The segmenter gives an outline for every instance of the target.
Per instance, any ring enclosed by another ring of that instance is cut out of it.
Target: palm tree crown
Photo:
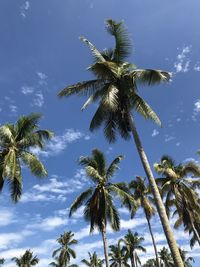
[[[37,265],[39,262],[39,260],[37,256],[33,256],[33,252],[30,251],[32,250],[26,250],[24,254],[22,256],[18,257],[11,258],[13,259],[11,260],[15,261],[16,265],[19,267],[29,267]]]
[[[90,221],[90,231],[92,232],[96,226],[101,232],[107,221],[109,221],[113,230],[119,230],[120,226],[120,221],[118,212],[113,203],[113,198],[111,194],[112,193],[117,196],[123,200],[127,198],[131,199],[125,189],[124,184],[120,183],[115,184],[110,182],[111,178],[114,174],[118,167],[119,162],[124,158],[121,156],[116,157],[109,166],[106,166],[106,161],[105,157],[103,153],[97,149],[93,149],[91,157],[80,157],[80,164],[85,166],[86,172],[89,179],[93,182],[94,186],[89,188],[78,197],[76,199],[72,205],[70,209],[70,216],[81,206],[85,203],[86,204],[84,212],[85,219]]]
[[[137,250],[138,251],[146,252],[146,250],[142,245],[143,240],[144,242],[144,238],[139,236],[137,232],[134,233],[129,229],[127,234],[125,236],[123,240],[125,244],[125,249],[126,247],[127,254],[131,261],[131,266],[133,267],[137,266],[137,263],[141,264],[140,260],[137,254]]]
[[[151,119],[160,125],[160,120],[148,104],[139,96],[137,88],[137,83],[143,83],[149,85],[167,81],[170,79],[170,74],[164,71],[148,69],[137,69],[136,66],[125,61],[128,56],[130,55],[132,47],[127,31],[122,21],[118,23],[110,19],[106,21],[106,28],[109,34],[115,38],[115,48],[111,49],[106,49],[101,52],[90,42],[86,38],[82,37],[80,39],[88,45],[94,57],[94,63],[88,68],[97,78],[93,80],[80,82],[76,84],[68,86],[59,93],[59,97],[67,97],[73,94],[83,95],[87,93],[89,97],[83,106],[82,110],[86,108],[89,104],[98,100],[100,101],[98,109],[94,115],[90,125],[90,130],[93,130],[99,127],[103,124],[105,137],[111,142],[115,141],[117,132],[119,132],[122,137],[126,139],[130,137],[129,112],[134,109],[142,115],[146,119]]]
[[[22,192],[22,182],[21,165],[21,161],[30,169],[32,174],[40,177],[47,176],[47,172],[43,165],[39,160],[34,154],[30,152],[30,149],[36,147],[43,148],[46,140],[52,137],[52,132],[45,130],[39,130],[38,123],[42,115],[33,113],[28,116],[21,116],[15,124],[6,124],[0,127],[0,186],[0,190],[2,190],[4,182],[7,177],[10,185],[10,187],[12,200],[16,202],[20,199]]]
[[[60,247],[53,252],[52,256],[56,258],[57,263],[53,262],[51,264],[59,264],[59,267],[66,267],[70,261],[71,257],[75,259],[76,258],[76,254],[74,250],[70,247],[73,245],[77,244],[78,242],[77,240],[73,238],[74,236],[74,234],[70,231],[68,232],[64,232],[57,240],[57,241],[60,246]],[[52,265],[54,266],[56,265]]]
[[[85,264],[86,266],[95,267],[102,267],[104,262],[104,260],[99,259],[96,253],[97,252],[92,253],[88,252],[89,256],[89,260],[83,259],[81,262]]]
[[[185,164],[180,164],[176,165],[175,161],[169,156],[166,155],[161,158],[161,162],[154,164],[155,169],[159,174],[163,174],[164,177],[157,179],[157,182],[162,186],[161,188],[163,196],[165,196],[165,205],[168,215],[170,214],[170,208],[175,207],[174,215],[178,214],[178,218],[175,224],[175,228],[179,227],[183,223],[186,231],[193,232],[193,236],[191,240],[191,246],[193,246],[196,240],[200,243],[200,209],[199,198],[198,193],[194,190],[198,187],[199,188],[200,184],[199,180],[194,178],[200,176],[200,166],[192,161]]]

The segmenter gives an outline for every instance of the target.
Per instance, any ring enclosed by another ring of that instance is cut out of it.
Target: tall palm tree
[[[120,183],[115,184],[111,183],[111,179],[114,174],[118,168],[119,163],[122,159],[122,156],[119,156],[114,159],[108,167],[106,161],[104,154],[98,149],[93,149],[91,157],[81,157],[80,160],[81,165],[85,166],[86,173],[88,177],[94,185],[85,191],[78,197],[74,201],[70,209],[70,216],[80,207],[85,204],[84,216],[86,220],[90,222],[90,232],[92,232],[95,227],[99,230],[102,236],[104,248],[105,259],[106,267],[110,266],[109,265],[108,254],[108,247],[106,233],[106,229],[107,221],[110,222],[111,227],[114,231],[118,231],[120,227],[120,220],[118,212],[114,205],[113,200],[113,194],[115,195],[124,201],[127,197],[131,202],[131,198],[124,187],[124,184]]]
[[[129,37],[125,28],[123,22],[119,22],[109,19],[106,25],[107,30],[115,39],[115,45],[114,49],[106,49],[101,52],[89,41],[85,38],[81,36],[81,40],[88,45],[94,58],[94,63],[87,68],[96,76],[96,79],[80,82],[66,87],[59,93],[59,97],[68,97],[72,95],[90,95],[82,108],[83,111],[91,102],[99,101],[99,105],[96,112],[93,117],[90,126],[91,131],[98,129],[102,124],[104,127],[104,134],[110,143],[116,141],[116,134],[119,133],[123,139],[127,139],[133,136],[141,161],[149,181],[165,234],[174,259],[178,267],[183,267],[183,265],[178,248],[169,223],[163,203],[148,160],[135,125],[135,118],[132,112],[133,110],[139,113],[146,119],[151,119],[160,125],[161,123],[157,115],[145,101],[144,99],[139,96],[137,87],[139,83],[150,85],[158,84],[161,82],[169,81],[170,75],[168,72],[151,69],[137,69],[135,65],[126,62],[126,58],[131,54],[131,45]]]
[[[154,249],[156,258],[157,264],[158,267],[160,266],[157,249],[153,233],[150,221],[153,215],[154,217],[155,213],[155,210],[152,201],[150,189],[148,186],[146,186],[145,182],[141,177],[137,176],[135,181],[134,179],[129,185],[130,190],[134,190],[132,195],[133,197],[137,202],[137,208],[142,208],[144,212],[148,225],[149,231],[151,236]],[[135,214],[135,207],[128,207],[133,210],[132,214],[132,218]]]
[[[30,150],[32,148],[43,148],[45,144],[45,141],[51,138],[53,134],[47,130],[39,130],[38,122],[41,117],[40,114],[33,113],[27,116],[21,116],[15,124],[6,124],[0,127],[0,190],[2,190],[4,185],[5,180],[8,179],[10,185],[11,197],[14,202],[16,202],[20,199],[22,192],[22,184],[21,161],[30,169],[32,174],[36,176],[41,177],[47,176],[47,172],[43,165],[39,160]]]
[[[78,243],[78,241],[72,237],[74,237],[74,232],[73,234],[70,230],[69,232],[64,232],[57,240],[57,241],[60,246],[60,247],[53,252],[52,257],[56,257],[55,258],[57,262],[56,264],[59,264],[59,267],[65,267],[69,264],[71,257],[75,259],[76,258],[76,254],[74,250],[70,247]],[[54,264],[53,261],[51,264],[52,266],[56,266],[52,264]]]
[[[132,267],[137,267],[139,262],[140,265],[141,263],[139,257],[137,253],[137,251],[147,252],[146,251],[146,250],[142,245],[141,243],[144,241],[144,238],[139,236],[137,232],[134,233],[129,229],[127,234],[125,236],[123,240],[124,241],[127,254],[128,257],[130,258],[131,264]]]
[[[96,252],[91,253],[89,252],[88,251],[89,256],[89,260],[83,259],[81,262],[85,264],[86,266],[93,267],[103,267],[104,260],[98,258],[97,254],[96,253]]]
[[[163,175],[163,177],[156,180],[161,186],[163,196],[165,196],[165,206],[169,217],[170,213],[170,209],[172,206],[175,207],[174,215],[177,214],[178,218],[175,224],[175,228],[179,227],[183,223],[186,231],[192,232],[194,236],[191,240],[191,246],[195,244],[193,243],[197,240],[200,245],[200,206],[198,193],[195,191],[196,187],[200,187],[200,181],[193,178],[200,176],[200,166],[193,162],[189,162],[185,164],[176,164],[174,160],[170,156],[164,155],[159,163],[154,164],[155,169],[158,173]]]
[[[161,262],[161,267],[175,267],[171,254],[170,254],[168,249],[164,247],[157,253],[159,253],[159,257]]]
[[[39,262],[39,260],[37,256],[33,256],[33,252],[30,251],[32,250],[26,250],[24,254],[22,256],[18,257],[13,257],[12,260],[15,261],[16,265],[19,267],[29,267],[37,265]]]
[[[121,247],[121,241],[123,241],[121,238],[116,245],[111,245],[109,246],[110,250],[109,257],[110,255],[110,263],[111,261],[110,267],[129,267],[131,266],[127,263],[128,259],[125,247]]]

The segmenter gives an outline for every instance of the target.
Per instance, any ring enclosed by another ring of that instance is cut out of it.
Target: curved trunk
[[[174,262],[176,266],[177,267],[184,267],[183,261],[182,261],[179,250],[172,231],[166,212],[165,208],[163,203],[156,183],[149,163],[138,134],[135,125],[133,118],[129,112],[129,123],[134,140],[141,160],[144,169],[149,181],[155,201],[157,209],[165,234]]]
[[[109,263],[108,252],[108,246],[106,234],[106,228],[105,223],[103,223],[102,228],[101,234],[102,234],[103,243],[104,249],[105,261],[106,267],[109,267]]]
[[[154,249],[156,258],[157,267],[160,267],[159,256],[158,258],[158,253],[155,241],[152,230],[151,226],[150,221],[146,213],[145,211],[145,213],[149,229],[149,231],[151,236]]]

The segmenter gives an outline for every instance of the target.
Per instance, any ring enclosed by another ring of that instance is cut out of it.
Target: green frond
[[[14,148],[10,148],[7,153],[4,157],[3,162],[3,169],[2,176],[4,179],[9,177],[11,180],[14,179],[16,171],[16,163],[17,165],[16,160],[17,156],[16,151]]]
[[[107,179],[108,179],[114,175],[112,174],[116,173],[114,172],[119,169],[119,166],[118,166],[120,162],[123,158],[123,157],[124,156],[120,155],[114,159],[107,169],[106,174]]]
[[[30,168],[32,174],[39,177],[43,177],[47,176],[47,172],[44,166],[43,165],[35,155],[29,152],[25,151],[23,151],[20,156],[24,163],[24,164]]]
[[[103,152],[102,152],[98,149],[93,149],[92,152],[92,157],[93,159],[96,163],[97,168],[95,169],[97,169],[99,174],[102,176],[104,176],[106,171],[105,169],[106,167],[106,160],[104,155]]]
[[[9,124],[7,124],[0,127],[0,146],[4,148],[6,148],[8,144],[13,144],[15,139],[14,140],[15,136],[16,135],[13,135],[14,128],[13,125]]]
[[[81,194],[79,197],[77,197],[71,206],[70,209],[69,217],[71,217],[74,212],[85,203],[83,202],[86,201],[88,197],[92,194],[93,190],[94,189],[90,188],[88,189],[82,193]]]
[[[17,136],[16,137],[16,141],[18,141],[27,135],[27,134],[31,133],[35,130],[37,130],[39,121],[41,119],[42,115],[38,113],[31,113],[30,115],[26,116],[21,116],[18,120],[15,127]]]
[[[84,42],[90,49],[92,53],[93,57],[94,55],[95,61],[100,62],[105,62],[105,60],[103,56],[102,55],[94,45],[88,40],[84,37],[82,37],[84,36],[80,37],[80,40]]]
[[[84,81],[77,83],[73,85],[69,85],[59,92],[58,96],[61,98],[62,97],[68,97],[72,95],[76,94],[80,96],[81,95],[90,95],[97,91],[98,90],[105,84],[105,80],[101,79],[96,79],[94,80]]]
[[[115,39],[115,48],[113,54],[113,61],[120,63],[126,58],[130,55],[132,48],[131,42],[123,21],[119,22],[118,23],[111,19],[108,19],[106,22],[106,28],[109,34],[111,34]]]
[[[102,96],[101,105],[102,105],[107,108],[111,111],[115,112],[118,108],[118,96],[119,90],[116,86],[111,84],[108,88],[106,94],[104,94],[103,98]]]
[[[160,70],[148,69],[138,69],[134,70],[128,75],[133,78],[133,80],[137,82],[138,83],[146,84],[149,85],[153,85],[158,84],[162,82],[166,82],[170,81],[171,75],[171,73],[164,71]]]
[[[91,178],[92,181],[96,183],[97,183],[97,182],[102,180],[102,178],[98,171],[98,169],[97,171],[94,167],[90,166],[86,166],[88,167],[85,167],[86,173],[89,178]]]
[[[154,121],[154,122],[160,126],[161,126],[161,122],[157,115],[156,114],[152,109],[140,96],[135,93],[134,93],[131,98],[131,100],[130,98],[131,104],[135,109],[138,112],[146,119],[150,119]]]

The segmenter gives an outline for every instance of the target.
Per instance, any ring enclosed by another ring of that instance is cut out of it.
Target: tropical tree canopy
[[[55,264],[61,265],[59,266],[61,267],[67,267],[71,259],[71,257],[75,259],[76,258],[76,254],[74,250],[70,247],[78,243],[78,241],[72,237],[74,237],[74,234],[70,231],[68,232],[64,232],[64,234],[60,235],[60,236],[57,240],[57,241],[60,246],[60,247],[53,252],[52,257],[55,257],[56,261],[56,262],[49,263],[53,266],[57,266]]]
[[[134,110],[142,115],[146,119],[151,119],[160,125],[161,123],[157,115],[145,101],[138,95],[138,85],[141,84],[153,85],[162,82],[170,81],[170,73],[165,71],[150,69],[139,69],[133,64],[131,64],[126,61],[132,50],[132,45],[129,36],[122,20],[120,23],[110,19],[106,21],[106,29],[109,34],[115,38],[115,47],[113,48],[100,51],[89,41],[84,37],[79,38],[87,44],[91,51],[95,62],[89,66],[88,70],[92,72],[96,78],[92,80],[79,82],[79,83],[68,86],[59,93],[59,97],[68,97],[74,94],[79,95],[90,95],[81,110],[83,110],[90,104],[99,100],[99,105],[92,119],[90,126],[91,131],[98,128],[102,125],[104,125],[104,133],[109,142],[115,142],[117,132],[125,139],[131,138],[130,137],[131,130],[129,122],[130,111]]]
[[[89,252],[88,251],[89,256],[89,260],[83,259],[81,262],[85,264],[86,266],[95,267],[103,267],[104,260],[98,258],[97,254],[96,253],[96,252],[91,253]]]
[[[19,267],[29,267],[37,265],[39,262],[39,260],[37,256],[33,256],[33,252],[30,251],[32,250],[26,250],[24,254],[22,256],[18,257],[11,258],[13,259],[11,260],[15,261],[16,265]]]
[[[6,179],[8,180],[10,187],[12,201],[16,202],[20,199],[22,192],[22,180],[21,163],[28,167],[34,176],[42,177],[47,176],[47,171],[43,165],[35,155],[31,152],[31,148],[43,148],[46,140],[50,139],[54,135],[48,130],[39,130],[38,124],[41,117],[40,114],[33,113],[27,116],[21,116],[15,124],[6,124],[0,127],[0,190],[2,190]]]
[[[78,197],[75,200],[71,206],[70,211],[70,216],[80,207],[85,204],[84,216],[86,220],[90,221],[90,231],[92,232],[96,226],[101,232],[108,221],[110,224],[113,230],[118,231],[120,227],[120,220],[118,212],[114,205],[113,200],[113,195],[119,197],[123,202],[127,197],[131,201],[133,200],[129,195],[123,183],[112,183],[111,178],[114,174],[118,168],[118,166],[123,157],[119,156],[114,159],[108,167],[106,161],[104,154],[98,149],[93,149],[91,157],[81,157],[79,163],[85,167],[86,173],[88,177],[92,182],[94,186],[89,188],[85,191]]]
[[[191,240],[191,246],[193,246],[196,241],[200,242],[199,236],[200,234],[200,203],[198,194],[195,189],[200,187],[200,180],[196,178],[200,176],[200,166],[192,161],[182,164],[177,165],[171,157],[164,155],[161,159],[161,163],[155,163],[154,165],[155,169],[158,173],[163,175],[163,177],[157,179],[157,183],[161,185],[161,189],[163,197],[165,197],[165,205],[168,216],[169,216],[171,208],[173,208],[173,215],[178,215],[178,218],[174,225],[176,229],[182,224],[184,225],[184,229],[190,233],[193,233],[193,236]]]
[[[130,265],[128,263],[128,256],[126,252],[126,248],[123,246],[121,246],[121,242],[123,241],[121,238],[116,245],[111,245],[109,246],[110,250],[109,257],[110,255],[110,267],[130,267]]]

